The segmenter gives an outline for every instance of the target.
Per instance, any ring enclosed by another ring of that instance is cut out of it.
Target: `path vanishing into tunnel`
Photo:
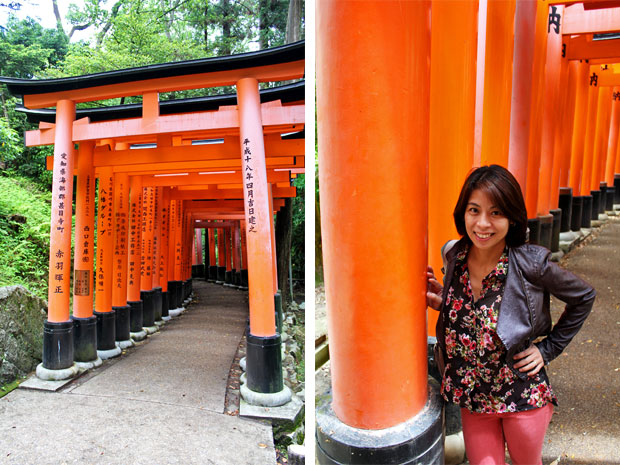
[[[80,463],[99,464],[263,464],[275,463],[275,453],[270,423],[244,419],[225,414],[225,396],[229,370],[245,329],[248,310],[247,293],[194,279],[193,286],[195,298],[184,313],[172,320],[144,343],[128,350],[121,357],[104,362],[103,366],[84,375],[56,392],[19,388],[0,400],[0,463],[17,464],[33,463],[42,464]]]

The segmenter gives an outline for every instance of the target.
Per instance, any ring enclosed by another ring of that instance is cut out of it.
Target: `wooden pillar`
[[[75,161],[75,152],[72,139],[72,127],[75,116],[75,103],[69,100],[59,100],[56,109],[56,121],[54,145],[54,157],[50,230],[48,309],[47,319],[44,324],[43,359],[41,367],[45,370],[60,370],[72,367],[74,358],[73,347],[73,323],[70,319],[70,300],[72,203],[73,191],[73,173]],[[38,370],[37,374],[42,377],[43,373]]]
[[[143,302],[143,322],[144,328],[153,328],[155,320],[155,293],[153,289],[152,275],[153,255],[154,219],[154,187],[143,187],[142,194],[142,225],[141,248],[140,295]]]
[[[458,237],[452,216],[445,213],[452,211],[457,202],[461,186],[473,163],[473,137],[475,123],[477,22],[478,8],[477,2],[443,1],[433,3],[431,53],[429,165],[429,263],[439,277],[442,266],[441,246],[448,241]],[[434,336],[438,312],[430,310],[427,317],[429,334]],[[445,31],[454,31],[448,35]]]
[[[443,449],[441,433],[431,439],[409,435],[401,445],[409,454],[393,449],[393,457],[386,449],[393,448],[392,435],[381,430],[393,427],[415,431],[416,415],[425,407],[425,421],[441,423],[441,411],[432,406],[438,387],[431,383],[430,396],[427,373],[426,293],[428,171],[431,37],[430,2],[326,2],[317,7],[317,97],[320,197],[326,296],[330,310],[328,317],[332,379],[332,397],[317,407],[317,454],[320,463],[332,463],[336,454],[341,463],[378,463],[375,457],[380,454],[384,463],[440,462]],[[411,452],[419,450],[426,454],[423,461]],[[487,45],[492,41],[487,30]]]
[[[247,240],[245,220],[240,220],[241,251],[241,288],[248,288],[248,263]]]
[[[575,196],[583,196],[582,183],[584,163],[584,154],[585,136],[587,121],[589,87],[588,78],[589,64],[585,61],[571,63],[569,72],[575,75],[575,100],[573,130],[571,148],[570,181],[570,186],[573,190]]]
[[[129,243],[127,260],[128,262],[128,276],[127,299],[130,306],[130,327],[133,339],[142,339],[147,335],[142,331],[143,323],[143,304],[140,293],[141,277],[140,273],[141,269],[142,215],[142,180],[140,176],[133,176],[130,180],[130,210]]]
[[[620,126],[620,86],[613,87],[612,96],[612,109],[610,123],[610,131],[608,139],[605,172],[605,179],[604,179],[608,186],[614,186],[614,170],[616,162],[617,152],[619,137],[618,137]]]
[[[597,112],[599,89],[594,78],[594,71],[595,67],[590,66],[588,98],[586,122],[586,127],[584,145],[584,161],[582,179],[582,189],[581,193],[586,196],[591,195],[591,182],[593,166],[593,159],[596,128]]]
[[[215,235],[216,229],[212,227],[207,230],[208,234],[209,254],[209,281],[217,281],[217,273],[216,250],[216,246]]]
[[[233,269],[232,264],[232,247],[233,243],[232,238],[233,230],[232,232],[232,227],[226,227],[225,230],[225,245],[226,257],[226,261],[225,284],[232,284],[232,280],[233,278],[232,274]]]
[[[161,240],[161,231],[162,201],[161,197],[163,187],[153,187],[153,195],[154,199],[153,208],[153,237],[151,274],[152,278],[152,288],[154,292],[154,320],[157,325],[163,324],[162,317],[162,308],[163,302],[161,281],[159,272],[160,268]]]
[[[161,245],[159,249],[160,256],[159,265],[160,284],[162,288],[162,318],[165,320],[169,319],[170,302],[169,285],[168,287],[169,275],[169,238],[170,216],[170,187],[162,187],[161,192]]]
[[[484,96],[481,149],[481,165],[497,164],[507,167],[508,163],[512,80],[512,68],[514,37],[515,0],[488,0],[487,9]]]
[[[73,309],[74,353],[74,360],[83,364],[97,360],[97,346],[96,318],[93,314],[94,295],[93,288],[94,245],[95,223],[95,172],[93,164],[93,155],[94,143],[89,141],[80,143],[77,164],[77,176],[75,230]]]
[[[590,191],[600,191],[600,182],[604,180],[604,173],[609,135],[609,119],[610,115],[612,90],[610,87],[600,87],[599,91],[596,114],[596,122],[593,153],[593,163],[590,181]]]
[[[241,271],[240,248],[240,226],[239,221],[236,221],[233,230],[233,259],[234,285],[241,286],[240,275]]]

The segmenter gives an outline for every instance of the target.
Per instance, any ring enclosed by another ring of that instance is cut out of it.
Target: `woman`
[[[542,447],[545,433],[556,402],[544,366],[560,354],[581,327],[592,307],[595,296],[595,290],[582,280],[550,261],[550,252],[543,247],[526,244],[527,213],[519,184],[509,171],[496,164],[475,169],[466,179],[453,214],[457,230],[462,238],[444,245],[445,287],[441,286],[429,266],[427,304],[441,312],[436,329],[438,348],[437,360],[443,377],[441,391],[445,400],[460,405],[466,450],[471,464],[504,464],[506,442],[514,465],[525,464],[541,464]],[[549,293],[567,303],[564,313],[552,329],[549,307]]]

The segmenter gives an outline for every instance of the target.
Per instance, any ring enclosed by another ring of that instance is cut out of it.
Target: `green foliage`
[[[47,299],[47,274],[49,255],[49,224],[51,213],[51,194],[43,191],[24,178],[0,176],[0,265],[0,286],[21,284],[40,297]]]
[[[0,161],[5,162],[9,162],[15,160],[23,151],[23,143],[17,132],[9,126],[8,121],[3,118],[0,118]]]
[[[304,255],[305,249],[305,190],[304,186],[305,182],[305,175],[301,174],[294,180],[293,184],[297,189],[297,196],[293,199],[292,210],[291,260],[292,264],[292,274],[295,279],[304,279],[305,261]]]

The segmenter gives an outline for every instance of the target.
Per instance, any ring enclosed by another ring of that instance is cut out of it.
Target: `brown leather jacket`
[[[561,268],[550,260],[551,254],[545,247],[527,244],[509,249],[508,273],[498,317],[497,333],[507,350],[506,362],[520,378],[526,379],[527,375],[514,368],[513,356],[528,347],[533,341],[542,336],[547,336],[536,344],[546,364],[558,356],[581,328],[592,308],[596,293],[590,285],[570,272]],[[456,256],[466,245],[465,239],[461,239],[445,254],[447,267],[445,277],[453,276]],[[566,303],[565,310],[553,328],[550,312],[550,294]],[[445,354],[443,318],[440,314],[436,327],[437,340],[442,350],[442,355]],[[443,299],[440,312],[443,312],[450,282],[446,281],[443,291]]]

